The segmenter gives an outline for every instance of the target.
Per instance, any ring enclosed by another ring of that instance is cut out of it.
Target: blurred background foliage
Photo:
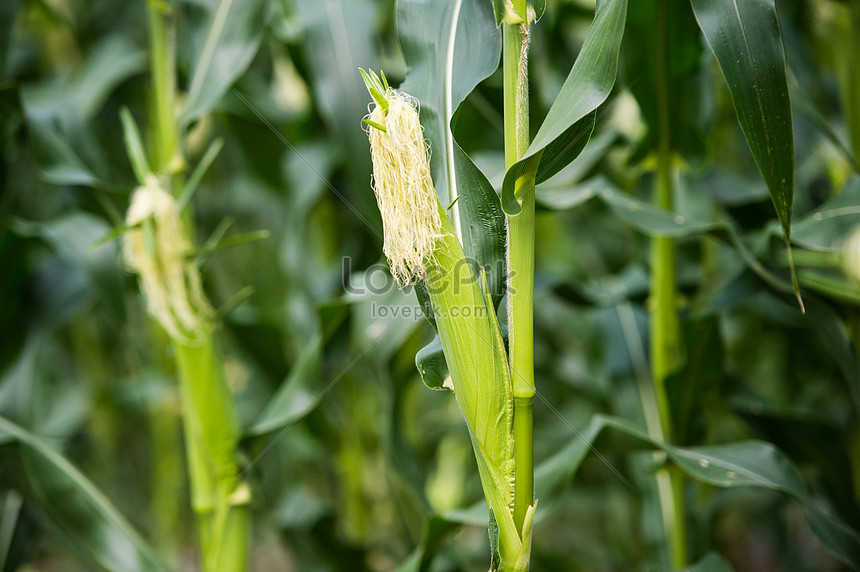
[[[228,236],[265,228],[271,238],[216,251],[202,261],[206,291],[217,309],[251,286],[253,295],[225,315],[220,331],[229,379],[244,426],[243,455],[253,489],[254,543],[251,570],[476,570],[487,564],[486,514],[465,428],[452,398],[423,386],[414,365],[414,354],[433,337],[424,320],[379,316],[379,306],[414,308],[411,292],[370,293],[361,287],[383,281],[380,222],[370,185],[369,153],[361,124],[368,98],[356,68],[383,69],[394,85],[408,72],[397,39],[394,0],[253,0],[234,6],[205,71],[197,67],[222,1],[176,0],[177,75],[186,98],[186,157],[195,165],[215,137],[225,142],[194,200],[200,244],[229,219]],[[125,106],[145,126],[150,92],[144,1],[4,0],[0,4],[0,467],[0,570],[153,569],[138,554],[157,553],[172,569],[195,569],[195,532],[188,498],[175,376],[166,338],[149,320],[135,281],[122,269],[117,241],[92,246],[123,219],[135,181],[123,144],[119,112]],[[857,286],[838,267],[841,244],[860,218],[859,144],[845,115],[853,64],[849,3],[830,0],[778,0],[793,101],[797,172],[793,239],[807,311],[802,316],[787,285],[786,251],[769,197],[738,125],[724,79],[694,25],[672,38],[671,69],[676,150],[683,160],[677,204],[679,216],[707,224],[677,224],[685,360],[668,384],[679,445],[710,445],[748,439],[770,440],[793,461],[819,510],[860,528],[860,370],[853,341],[860,341]],[[656,462],[620,440],[600,440],[588,457],[580,434],[596,413],[611,413],[643,425],[637,391],[647,380],[648,240],[673,222],[638,210],[651,189],[653,96],[647,2],[631,2],[618,83],[581,158],[537,189],[536,440],[538,513],[533,550],[534,570],[636,570],[664,561],[650,480]],[[689,485],[690,556],[718,552],[737,570],[844,570],[811,533],[802,504],[773,490]],[[536,130],[563,83],[593,17],[593,1],[552,0],[533,34],[531,52],[532,124]],[[501,75],[496,72],[469,95],[460,111],[456,137],[498,189],[503,177]],[[611,201],[609,190],[635,202]]]

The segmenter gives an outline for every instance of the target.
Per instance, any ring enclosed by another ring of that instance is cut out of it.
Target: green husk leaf
[[[381,131],[384,133],[387,133],[387,128],[383,125],[379,123],[372,121],[368,119],[363,119],[363,122],[368,125]]]
[[[177,202],[177,208],[182,212],[187,208],[203,177],[220,152],[224,144],[224,138],[217,138],[212,142],[187,181],[182,193]]]
[[[501,558],[499,540],[499,535],[500,533],[498,524],[495,518],[493,509],[490,506],[489,511],[489,519],[488,532],[490,544],[490,552],[491,556],[490,571],[497,571],[501,563]]]
[[[522,545],[514,567],[514,572],[528,572],[530,567],[530,561],[532,542],[533,521],[537,505],[537,499],[534,503],[529,507],[525,515],[521,537],[522,537]]]
[[[127,153],[136,177],[140,185],[146,184],[147,177],[151,174],[139,129],[130,111],[127,107],[123,107],[120,111],[120,116],[123,129],[124,141]]]
[[[103,236],[90,244],[87,250],[92,251],[105,244],[120,237],[132,228],[132,226],[125,224],[120,224],[112,229]]]
[[[417,369],[424,384],[430,389],[437,390],[453,389],[450,376],[439,336],[436,334],[431,342],[416,353],[415,360]]]

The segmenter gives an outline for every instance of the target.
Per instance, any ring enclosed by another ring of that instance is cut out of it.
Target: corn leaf
[[[656,33],[659,29],[657,0],[638,0],[629,4],[622,57],[626,76],[631,79],[630,88],[640,108],[648,130],[638,145],[636,159],[643,158],[656,149],[659,120],[657,79],[658,75],[658,42],[665,42],[665,70],[670,88],[665,95],[671,115],[667,128],[670,148],[683,157],[696,160],[705,154],[705,123],[711,117],[710,100],[705,96],[711,86],[704,81],[708,77],[702,64],[703,42],[689,0],[665,0],[665,34]]]
[[[853,175],[841,191],[818,208],[805,216],[794,225],[792,232],[792,243],[814,251],[835,252],[841,250],[845,238],[852,229],[860,225],[860,176]]]
[[[835,556],[850,566],[860,567],[860,535],[843,522],[837,515],[824,513],[808,491],[798,471],[788,458],[771,443],[754,440],[703,447],[679,447],[652,440],[645,432],[626,420],[598,414],[568,445],[539,466],[536,472],[536,489],[539,497],[571,478],[592,448],[606,451],[605,447],[596,445],[604,433],[615,433],[631,444],[665,451],[671,461],[692,478],[704,483],[723,488],[749,486],[771,489],[792,497],[804,507],[809,525],[823,545]]]
[[[39,475],[37,485],[51,514],[84,546],[89,549],[99,564],[112,571],[137,572],[162,571],[168,569],[142,537],[103,493],[68,460],[38,436],[12,422],[4,417],[0,417],[0,442],[17,441],[33,455],[32,460],[39,470],[32,474]]]
[[[305,346],[287,377],[259,415],[252,426],[245,432],[245,436],[257,436],[287,428],[310,413],[318,403],[311,388],[313,382],[321,377],[321,351],[322,347],[321,338],[316,337]]]
[[[790,237],[790,232],[794,185],[794,145],[791,109],[786,74],[786,66],[781,34],[773,0],[732,0],[717,2],[706,0],[691,0],[699,25],[715,55],[728,84],[740,123],[760,170],[767,184],[785,234]]]
[[[218,102],[233,82],[241,76],[250,64],[259,47],[265,27],[266,3],[261,0],[205,0],[201,3],[205,9],[202,20],[191,20],[201,24],[196,28],[201,31],[202,41],[198,43],[191,80],[181,119],[184,124],[189,124],[210,111]]]
[[[548,179],[572,161],[584,148],[593,129],[595,118],[592,114],[607,98],[615,82],[620,46],[623,35],[627,6],[627,0],[606,0],[598,4],[592,25],[587,35],[581,51],[547,116],[522,158],[508,168],[504,178],[501,202],[506,214],[515,215],[522,210],[517,199],[533,184]],[[515,189],[518,180],[525,180],[525,184]]]

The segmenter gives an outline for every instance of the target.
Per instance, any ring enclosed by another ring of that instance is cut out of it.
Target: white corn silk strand
[[[130,228],[123,237],[123,256],[126,266],[139,276],[140,288],[146,299],[149,312],[153,315],[172,338],[181,343],[192,344],[209,328],[214,312],[203,294],[200,275],[192,256],[193,247],[185,235],[177,204],[174,198],[153,179],[135,190],[126,218],[126,223]],[[143,224],[148,218],[151,222],[152,242],[149,248]]]
[[[373,187],[382,217],[384,230],[383,250],[388,260],[392,274],[401,287],[426,277],[427,266],[432,260],[437,239],[442,235],[442,225],[429,165],[429,148],[423,136],[416,100],[407,94],[389,88],[384,95],[389,105],[385,108],[375,103],[367,119],[385,127],[386,132],[371,126],[367,127],[373,165]]]

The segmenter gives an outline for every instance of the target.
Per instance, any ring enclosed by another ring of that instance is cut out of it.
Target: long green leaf
[[[45,482],[49,479],[59,486],[44,490],[46,494],[62,491],[66,495],[72,493],[76,499],[74,509],[87,511],[86,528],[74,530],[75,535],[92,553],[98,562],[108,570],[120,572],[135,572],[162,571],[168,569],[133,527],[103,493],[70,462],[36,435],[5,418],[0,416],[0,441],[15,440],[38,456],[50,474],[43,475]],[[59,512],[66,504],[60,496],[45,499],[51,506],[53,515],[63,518]],[[74,522],[81,522],[81,517],[71,517]]]
[[[194,64],[192,77],[182,116],[182,123],[188,124],[210,111],[232,84],[247,69],[259,47],[263,35],[266,3],[261,0],[244,0],[240,3],[233,0],[205,0],[206,14],[204,20],[205,34]]]
[[[565,167],[582,151],[593,129],[594,121],[593,113],[607,98],[615,83],[619,52],[624,29],[627,7],[627,0],[606,0],[598,4],[592,25],[587,35],[582,49],[561,90],[534,139],[521,159],[508,168],[504,179],[501,202],[506,214],[517,215],[521,209],[515,191],[515,184],[518,179],[534,176],[536,184],[549,178]]]
[[[794,168],[795,162],[792,117],[786,74],[786,66],[781,34],[773,0],[691,0],[699,25],[714,53],[727,81],[740,123],[760,170],[767,184],[786,237],[790,236],[794,186]]]
[[[860,536],[833,514],[825,514],[808,492],[798,471],[785,455],[770,443],[753,440],[706,447],[679,447],[652,440],[645,432],[626,420],[596,414],[585,429],[581,430],[568,445],[539,466],[536,475],[536,489],[539,496],[552,497],[551,491],[573,476],[589,452],[593,450],[607,450],[601,445],[597,445],[599,438],[606,436],[607,430],[626,439],[627,446],[644,446],[665,451],[673,462],[693,479],[719,487],[756,486],[778,491],[793,497],[803,505],[811,528],[822,543],[834,556],[854,567],[860,566]]]

